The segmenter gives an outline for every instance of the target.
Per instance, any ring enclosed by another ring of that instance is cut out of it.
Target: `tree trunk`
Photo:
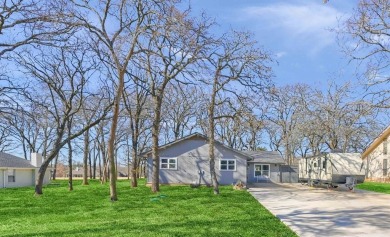
[[[137,152],[138,152],[136,147],[133,146],[132,148],[133,160],[131,166],[131,187],[137,187],[138,184],[137,179],[138,168],[137,159],[138,161]]]
[[[71,141],[69,141],[68,144],[68,150],[69,148],[68,154],[68,158],[69,174],[69,182],[68,180],[69,191],[73,191],[73,179],[72,174],[73,176],[72,171],[73,171],[72,158],[72,148]]]
[[[39,169],[38,173],[38,177],[35,182],[35,195],[42,195],[43,193],[43,188],[42,190],[44,177],[47,169],[50,163],[50,160],[48,159],[44,160],[44,161]]]
[[[213,89],[211,99],[208,110],[208,118],[209,132],[208,136],[209,142],[209,150],[210,168],[211,182],[213,187],[214,193],[215,194],[219,194],[219,186],[216,174],[215,167],[215,152],[214,148],[215,140],[215,127],[214,116],[215,102],[217,90],[217,82],[218,78],[217,76],[219,71],[217,71],[215,79],[214,78]]]
[[[214,148],[215,140],[215,134],[214,113],[214,106],[215,102],[212,102],[209,106],[209,119],[208,117],[209,123],[209,150],[210,168],[211,182],[213,187],[214,193],[215,194],[219,194],[219,186],[216,174],[215,167],[215,152]],[[213,96],[213,101],[215,101],[215,96]]]
[[[96,179],[96,170],[97,166],[96,161],[97,161],[97,157],[99,153],[98,153],[99,151],[96,152],[96,144],[94,144],[93,154],[93,158],[92,173],[92,179]]]
[[[161,113],[162,97],[159,95],[155,95],[157,96],[153,96],[154,100],[154,119],[152,129],[152,157],[153,161],[152,170],[152,184],[151,191],[155,193],[160,191],[159,186],[159,168],[160,163],[158,151],[159,141],[159,129],[160,125]]]
[[[92,168],[92,155],[90,151],[88,154],[88,159],[89,173],[89,178],[91,179],[93,178],[93,174],[91,173],[93,173]]]
[[[53,172],[52,176],[52,180],[56,180],[57,165],[58,163],[58,154],[55,159]]]
[[[117,194],[117,190],[116,185],[117,175],[115,163],[115,149],[116,133],[119,115],[119,113],[120,103],[123,91],[124,85],[124,70],[119,71],[119,82],[115,98],[113,113],[112,121],[111,125],[110,136],[108,143],[108,158],[110,169],[110,197],[111,201],[117,201],[118,199]]]
[[[99,150],[99,155],[98,157],[99,161],[98,159],[99,173],[99,178],[102,183],[102,175],[103,177],[102,168],[102,164],[100,163],[102,163],[101,159],[101,155],[100,154],[101,154]]]
[[[89,185],[88,180],[88,167],[89,149],[89,130],[87,130],[84,134],[84,149],[83,166],[83,185]]]
[[[103,168],[101,167],[100,158],[99,160],[100,174],[101,182],[103,183],[107,182],[107,176],[108,178],[107,169],[107,158],[105,145],[105,141],[103,132],[103,128],[101,128],[101,132],[102,140],[99,146],[100,147],[102,163],[103,163]]]

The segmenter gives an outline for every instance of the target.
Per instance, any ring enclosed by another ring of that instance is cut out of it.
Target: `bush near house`
[[[215,196],[211,188],[204,187],[194,188],[187,186],[162,186],[159,194],[150,193],[150,188],[145,187],[143,179],[139,188],[130,188],[127,180],[120,180],[118,184],[119,202],[110,202],[108,184],[102,185],[97,181],[92,181],[90,186],[82,186],[80,181],[76,181],[72,192],[67,191],[67,181],[56,181],[56,185],[48,185],[44,190],[44,195],[39,197],[33,197],[34,188],[0,189],[0,216],[3,217],[0,223],[0,236],[296,236],[291,230],[262,206],[247,192],[233,190],[231,186],[221,186],[221,195]]]

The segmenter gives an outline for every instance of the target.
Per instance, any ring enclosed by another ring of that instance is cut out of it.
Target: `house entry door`
[[[254,167],[254,174],[256,181],[257,182],[261,182],[268,181],[270,176],[270,165],[268,164],[255,164]]]

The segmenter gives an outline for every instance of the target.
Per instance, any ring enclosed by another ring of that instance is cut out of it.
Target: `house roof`
[[[364,159],[382,143],[384,139],[390,136],[390,124],[386,129],[381,132],[368,146],[364,151],[362,154],[362,159]]]
[[[30,161],[13,155],[2,152],[0,152],[0,167],[5,168],[38,168],[32,165],[31,165]]]
[[[159,147],[159,150],[167,149],[168,148],[183,141],[191,139],[196,137],[201,138],[205,140],[208,140],[208,137],[202,134],[198,133],[194,133],[189,135],[174,141],[166,144]],[[247,157],[247,155],[241,151],[239,151],[227,146],[220,142],[216,140],[215,139],[215,143],[225,148],[241,155]],[[139,155],[141,156],[146,156],[150,154],[151,154],[152,150],[151,149],[149,150],[144,152]]]
[[[252,158],[252,159],[247,162],[254,163],[260,163],[279,164],[284,164],[285,162],[279,152],[275,151],[243,151],[243,153]]]
[[[284,160],[279,153],[280,152],[270,151],[240,151],[227,146],[220,142],[216,140],[215,143],[225,148],[241,155],[247,158],[248,162],[258,162],[262,163],[279,164],[284,164],[285,162]],[[198,133],[194,133],[194,134],[189,135],[177,140],[159,147],[159,150],[166,149],[170,147],[183,141],[191,139],[196,137],[208,140],[208,137],[202,134]],[[150,154],[152,150],[149,150],[145,152],[140,154],[142,156],[146,156]]]

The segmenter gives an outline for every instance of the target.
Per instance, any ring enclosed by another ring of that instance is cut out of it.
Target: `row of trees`
[[[214,142],[216,138],[235,149],[257,150],[269,145],[270,149],[280,151],[289,163],[293,163],[294,157],[317,153],[327,149],[341,149],[345,151],[361,151],[379,126],[376,118],[378,111],[367,98],[354,95],[352,86],[330,83],[328,91],[317,90],[305,85],[295,85],[279,87],[272,86],[272,58],[269,52],[258,46],[251,33],[232,30],[220,35],[211,34],[218,28],[206,15],[196,16],[179,1],[111,0],[95,2],[81,0],[53,1],[5,1],[0,10],[0,62],[4,69],[0,74],[0,104],[1,119],[0,148],[4,151],[15,149],[23,152],[26,158],[30,151],[41,152],[46,158],[40,169],[35,189],[36,194],[42,194],[42,183],[45,172],[52,163],[56,163],[61,152],[68,148],[67,157],[71,172],[74,150],[83,150],[84,184],[88,184],[87,167],[95,174],[98,166],[103,182],[110,180],[110,199],[117,200],[116,186],[117,164],[122,161],[131,166],[131,186],[137,187],[137,173],[142,160],[138,155],[151,147],[153,160],[152,191],[159,192],[159,165],[158,146],[197,131],[209,135],[210,170],[215,194],[219,192],[215,171]]]

